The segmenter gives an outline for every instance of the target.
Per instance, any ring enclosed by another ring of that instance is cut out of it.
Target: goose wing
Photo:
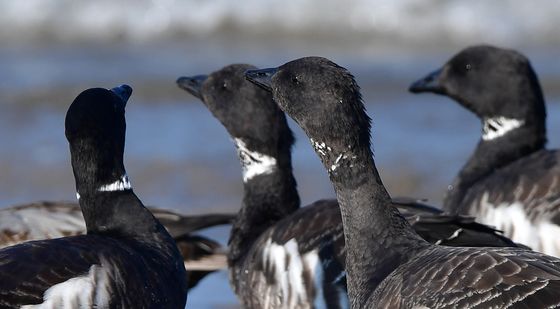
[[[0,281],[0,308],[19,308],[24,305],[41,304],[47,297],[47,290],[50,290],[50,296],[53,306],[62,306],[64,301],[75,304],[93,304],[80,302],[81,296],[88,297],[93,295],[97,289],[94,282],[96,278],[101,279],[99,272],[103,270],[99,256],[91,249],[97,245],[84,236],[73,237],[46,241],[33,241],[0,250],[0,273],[2,277]],[[85,290],[80,292],[81,287]]]
[[[14,245],[28,241],[46,239],[52,239],[70,236],[82,235],[86,233],[86,229],[81,210],[77,202],[64,202],[40,201],[33,203],[20,205],[0,210],[0,248]],[[175,239],[185,261],[185,268],[191,272],[189,279],[189,288],[196,286],[200,280],[210,273],[227,267],[226,253],[220,244],[213,240],[202,236],[188,234],[199,230],[218,225],[229,224],[236,216],[232,214],[215,214],[187,216],[168,210],[151,207],[151,211],[154,215],[166,228]]]
[[[432,246],[425,253],[400,267],[382,282],[370,299],[370,303],[378,302],[381,308],[553,308],[560,306],[560,260],[540,253],[518,248],[455,248]]]
[[[85,224],[81,210],[77,203],[40,201],[39,202],[17,206],[0,210],[0,248],[17,244],[23,242],[33,240],[57,238],[68,236],[80,235],[85,233]]]
[[[497,170],[491,175],[471,188],[466,195],[461,207],[463,209],[472,208],[476,213],[485,214],[485,207],[491,206],[496,207],[507,207],[515,204],[520,205],[528,221],[549,220],[554,217],[560,217],[560,151],[548,150],[542,150]]]

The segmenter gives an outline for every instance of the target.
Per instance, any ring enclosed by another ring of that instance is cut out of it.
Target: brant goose
[[[0,209],[0,248],[14,245],[26,241],[56,238],[86,234],[86,228],[81,209],[77,203],[65,202],[40,201],[34,203],[26,204]],[[218,242],[199,235],[191,234],[200,230],[218,225],[231,224],[236,215],[230,214],[212,214],[187,216],[159,208],[148,207],[156,219],[160,221],[175,240],[185,262],[185,266],[189,271],[189,289],[197,285],[200,280],[214,271],[227,267],[226,256],[226,251]]]
[[[473,46],[465,49],[450,59],[443,67],[411,85],[410,92],[430,92],[450,96],[481,119],[482,135],[474,152],[451,184],[443,202],[445,211],[472,215],[502,231],[514,241],[530,246],[534,249],[555,256],[560,256],[560,152],[546,149],[545,105],[539,81],[528,59],[516,51],[487,46]]]
[[[299,209],[300,202],[291,166],[291,147],[294,141],[284,114],[273,101],[271,93],[245,80],[244,71],[255,68],[249,65],[237,64],[228,66],[208,76],[204,75],[178,78],[178,85],[202,101],[227,130],[236,144],[243,170],[244,194],[242,209],[231,233],[229,262],[231,284],[244,306],[250,308],[269,308],[320,307],[335,308],[346,307],[347,302],[344,267],[344,243],[340,213],[336,200],[322,200]],[[499,246],[513,246],[511,242],[487,227],[473,222],[472,218],[440,215],[441,211],[409,199],[399,199],[396,203],[406,209],[406,217],[426,240],[452,245]]]
[[[173,239],[164,228],[142,204],[133,191],[123,165],[123,157],[125,137],[125,105],[132,92],[131,86],[123,85],[110,90],[94,88],[83,91],[69,107],[65,120],[66,136],[70,144],[71,159],[79,201],[87,227],[87,235],[75,236],[39,241],[32,241],[9,247],[0,250],[0,308],[184,308],[187,294],[187,278],[182,258]]]
[[[375,166],[370,145],[370,119],[366,113],[358,86],[353,77],[347,70],[326,59],[318,57],[309,57],[293,61],[273,69],[251,70],[246,73],[250,80],[273,92],[274,101],[304,129],[327,171],[335,189],[341,212],[346,246],[346,266],[349,297],[353,308],[471,308],[475,306],[501,308],[512,306],[528,308],[560,307],[560,260],[543,254],[520,248],[492,248],[452,247],[433,245],[422,239],[394,207]]]

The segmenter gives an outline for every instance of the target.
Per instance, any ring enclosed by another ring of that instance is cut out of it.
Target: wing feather
[[[560,260],[536,252],[515,248],[486,248],[482,250],[475,248],[449,248],[434,246],[419,257],[400,267],[382,283],[370,299],[370,304],[379,302],[382,308],[412,308],[425,306],[431,308],[493,308],[552,308],[560,305]]]

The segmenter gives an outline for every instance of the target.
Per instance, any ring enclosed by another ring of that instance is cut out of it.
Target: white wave
[[[560,38],[556,33],[560,26],[560,1],[536,0],[499,0],[495,1],[479,0],[462,1],[416,0],[249,0],[241,1],[219,0],[109,0],[87,1],[61,0],[0,0],[0,40],[32,40],[36,39],[81,40],[86,39],[143,41],[165,36],[183,34],[200,36],[222,31],[236,31],[252,33],[281,33],[311,35],[344,36],[358,34],[408,40],[427,40],[442,39],[459,42],[474,40],[485,40],[500,43],[528,40],[532,42],[558,42]]]

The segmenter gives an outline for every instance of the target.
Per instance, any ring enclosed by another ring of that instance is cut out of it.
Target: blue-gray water
[[[64,115],[69,104],[80,91],[89,87],[112,87],[124,82],[135,89],[127,107],[127,132],[125,164],[135,190],[144,203],[191,213],[237,211],[242,193],[240,169],[233,146],[225,130],[197,100],[174,85],[177,76],[207,73],[234,62],[252,63],[260,67],[276,66],[300,56],[317,55],[328,57],[353,72],[362,88],[368,112],[373,119],[373,142],[377,165],[391,194],[425,197],[438,205],[445,188],[470,154],[479,138],[480,126],[477,119],[450,99],[429,94],[413,95],[405,91],[410,83],[438,67],[461,48],[482,41],[519,49],[531,59],[544,87],[548,111],[549,146],[556,148],[560,143],[560,71],[557,12],[560,8],[556,3],[546,6],[532,5],[536,10],[527,9],[523,1],[503,1],[507,6],[476,0],[470,8],[460,1],[426,1],[428,8],[421,8],[418,2],[406,0],[387,2],[378,10],[381,2],[353,0],[343,11],[349,14],[346,19],[327,14],[335,1],[315,9],[310,0],[288,5],[281,1],[247,1],[234,8],[225,1],[200,2],[197,13],[178,14],[193,5],[193,1],[121,1],[110,10],[96,4],[71,4],[64,0],[42,1],[0,1],[0,166],[0,207],[40,200],[73,200],[75,195],[67,142],[64,137]],[[298,139],[294,151],[294,168],[303,203],[334,196],[326,174],[300,129],[290,121]],[[235,308],[236,301],[227,283],[227,275],[222,272],[211,276],[190,293],[188,304],[191,308]],[[205,234],[226,242],[228,228],[214,228]],[[293,19],[289,18],[266,6],[276,8],[286,6]],[[517,23],[516,15],[527,13],[524,23]],[[257,8],[255,13],[246,11],[248,6]],[[505,11],[510,13],[506,19],[499,15]],[[144,17],[132,18],[131,11]],[[101,11],[111,13],[102,18]],[[34,4],[40,9],[29,11]],[[486,12],[477,16],[477,10]]]

